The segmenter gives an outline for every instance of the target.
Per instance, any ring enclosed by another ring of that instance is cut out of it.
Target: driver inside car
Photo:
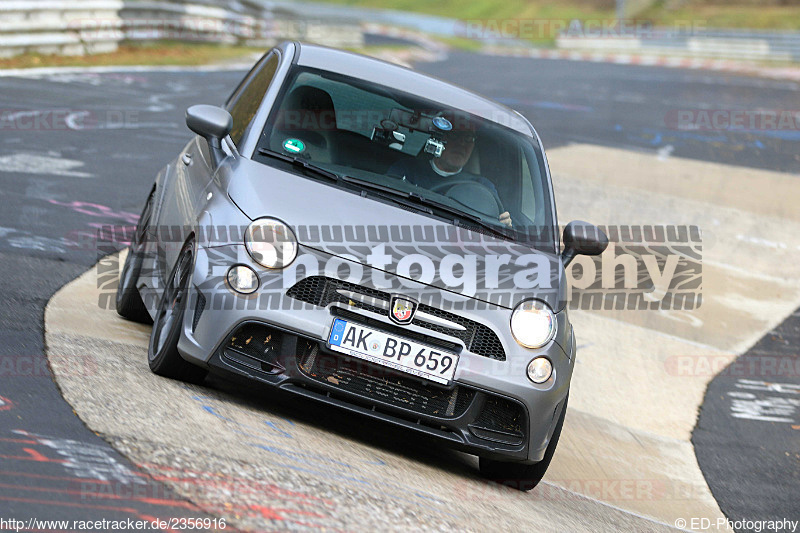
[[[397,176],[417,186],[437,191],[443,194],[447,194],[447,183],[451,182],[455,185],[467,181],[474,181],[489,189],[494,196],[498,206],[503,206],[495,186],[491,181],[484,177],[469,172],[464,169],[474,150],[476,137],[476,127],[471,122],[442,114],[446,118],[453,124],[453,129],[444,133],[445,147],[440,157],[428,158],[424,155],[396,163],[389,170],[389,175]],[[509,212],[501,210],[498,218],[501,223],[508,227],[512,227],[512,221]]]

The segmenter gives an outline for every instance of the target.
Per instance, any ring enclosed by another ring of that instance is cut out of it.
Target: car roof
[[[295,59],[296,65],[335,72],[347,76],[385,86],[440,103],[448,107],[467,111],[482,118],[505,126],[531,137],[534,135],[528,122],[515,111],[484,97],[430,76],[391,63],[354,53],[321,46],[298,43],[298,52]]]

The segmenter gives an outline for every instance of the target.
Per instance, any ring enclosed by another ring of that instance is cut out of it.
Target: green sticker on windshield
[[[283,144],[283,148],[288,152],[295,153],[302,153],[305,149],[305,144],[301,140],[297,139],[290,139],[285,140]]]

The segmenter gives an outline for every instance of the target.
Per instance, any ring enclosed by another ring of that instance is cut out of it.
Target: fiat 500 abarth
[[[554,452],[564,420],[577,347],[566,309],[565,265],[577,254],[599,255],[608,243],[604,235],[587,222],[572,222],[559,234],[549,171],[540,139],[531,124],[519,113],[460,88],[401,67],[346,52],[298,43],[285,43],[265,53],[222,106],[196,105],[186,111],[187,126],[198,135],[158,174],[143,211],[120,278],[116,309],[124,318],[153,322],[148,358],[153,373],[196,383],[210,371],[237,375],[440,439],[456,448],[477,455],[484,475],[530,489],[542,478]]]

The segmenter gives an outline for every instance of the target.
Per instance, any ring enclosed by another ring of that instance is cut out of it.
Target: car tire
[[[148,324],[152,323],[152,319],[146,307],[136,286],[139,278],[144,257],[144,250],[146,242],[146,233],[150,221],[155,190],[152,190],[147,200],[136,227],[123,268],[120,273],[120,278],[116,296],[116,310],[119,315],[131,321]]]
[[[564,401],[564,405],[543,458],[540,462],[532,464],[526,464],[515,462],[506,462],[489,459],[482,457],[478,460],[481,474],[493,482],[514,488],[521,491],[529,491],[538,485],[547,471],[557,446],[563,425],[567,408],[568,394]]]
[[[186,242],[166,283],[155,317],[148,348],[148,363],[152,372],[161,376],[192,383],[201,383],[207,374],[207,370],[186,361],[181,357],[177,347],[183,324],[189,292],[189,286],[194,265],[194,247],[192,242]]]

